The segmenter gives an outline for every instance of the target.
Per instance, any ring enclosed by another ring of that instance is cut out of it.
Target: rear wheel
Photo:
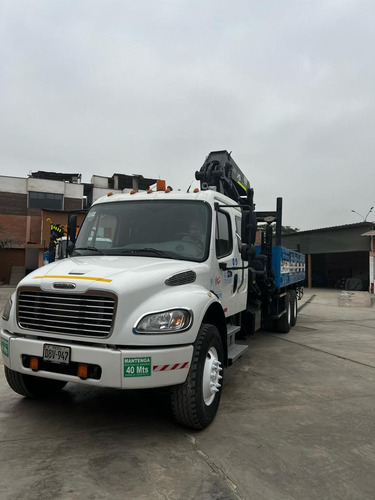
[[[219,406],[222,389],[222,368],[224,357],[221,339],[218,330],[214,325],[202,324],[197,338],[195,343],[191,366],[186,381],[182,384],[171,387],[171,395],[172,409],[174,416],[179,423],[184,426],[195,429],[203,429],[209,425],[215,417]]]
[[[291,325],[292,327],[296,325],[298,312],[297,305],[297,295],[295,291],[293,290],[294,291],[290,291],[290,295],[291,315]]]
[[[59,392],[68,382],[49,379],[23,374],[10,369],[4,365],[6,379],[10,387],[17,393],[23,396],[31,398],[44,398],[52,396]]]
[[[286,311],[285,312],[281,317],[277,319],[276,324],[276,328],[278,333],[287,333],[290,331],[291,325],[291,303],[290,296],[289,292],[286,292],[285,299],[285,307]]]

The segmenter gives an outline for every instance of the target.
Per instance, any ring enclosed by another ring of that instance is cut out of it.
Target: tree
[[[299,228],[294,228],[290,226],[282,226],[281,233],[283,235],[292,234],[298,232],[299,232]],[[265,224],[259,224],[257,229],[260,231],[265,231],[267,225]],[[272,234],[275,235],[276,233],[276,226],[274,223],[272,226]]]
[[[295,233],[299,231],[299,228],[294,228],[290,226],[282,226],[282,228],[281,232],[283,235]]]

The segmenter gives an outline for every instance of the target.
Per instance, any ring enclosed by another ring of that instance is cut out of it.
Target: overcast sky
[[[76,0],[0,0],[0,174],[23,177],[35,170],[82,173],[84,182],[89,182],[92,175],[110,176],[114,173],[141,174],[146,177],[165,178],[173,188],[186,190],[210,151],[228,149],[254,188],[257,210],[274,210],[277,195],[284,198],[284,224],[303,229],[309,229],[362,221],[352,208],[364,216],[375,203],[374,157],[375,153],[375,2],[371,0]]]

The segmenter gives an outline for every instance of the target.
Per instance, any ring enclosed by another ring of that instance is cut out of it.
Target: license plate
[[[60,346],[58,345],[44,344],[43,355],[43,360],[49,362],[60,364],[69,364],[70,360],[70,347]]]

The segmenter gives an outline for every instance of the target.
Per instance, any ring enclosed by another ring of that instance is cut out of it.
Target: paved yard
[[[194,432],[178,427],[171,418],[167,391],[122,392],[68,385],[58,398],[51,401],[33,401],[22,398],[9,389],[0,369],[0,495],[2,499],[118,499],[293,499],[369,499],[375,497],[375,308],[338,307],[339,291],[312,290],[304,295],[297,325],[287,336],[261,332],[247,341],[249,349],[235,365],[226,371],[225,387],[218,416],[212,425],[203,432]],[[11,289],[0,288],[0,307]]]

